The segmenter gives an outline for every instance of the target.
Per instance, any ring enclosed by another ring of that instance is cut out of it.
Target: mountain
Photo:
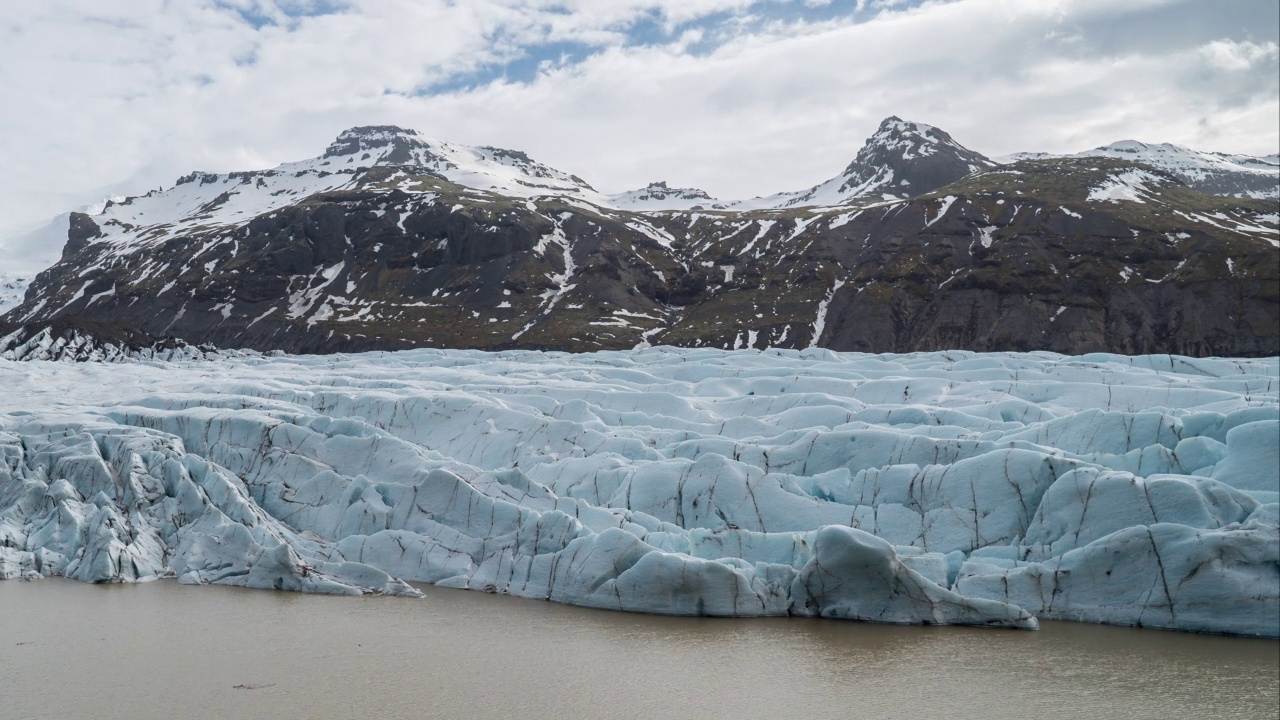
[[[654,182],[644,188],[609,196],[604,200],[603,204],[617,208],[638,209],[702,209],[706,207],[722,208],[724,206],[702,190],[694,188],[669,188],[666,182]]]
[[[1167,143],[1153,145],[1131,140],[1126,140],[1068,156],[1060,156],[1043,153],[1021,153],[1010,156],[1011,160],[1065,157],[1102,157],[1122,159],[1140,163],[1167,171],[1192,188],[1210,194],[1275,200],[1280,198],[1280,156],[1257,157],[1198,151]]]
[[[354,128],[341,134],[320,157],[261,171],[187,175],[172,188],[110,203],[97,214],[72,213],[61,259],[36,277],[22,303],[0,319],[0,334],[19,325],[74,318],[217,347],[298,352],[336,352],[429,346],[498,349],[519,347],[579,351],[663,344],[728,348],[809,347],[885,352],[949,349],[1253,355],[1280,354],[1280,217],[1274,202],[1209,194],[1193,189],[1173,172],[1120,157],[1038,158],[997,165],[930,126],[888,118],[841,175],[806,191],[737,203],[716,202],[700,191],[655,184],[634,193],[603,195],[582,180],[514,151],[453,145],[390,126]]]
[[[459,185],[515,197],[554,193],[565,194],[594,194],[594,190],[583,180],[532,160],[523,152],[490,147],[475,148],[424,138],[415,131],[392,126],[368,126],[342,132],[319,160],[300,164],[300,170],[312,171],[324,177],[327,168],[338,174],[376,166],[395,167],[412,167],[428,171]]]
[[[958,144],[945,132],[927,124],[905,121],[893,116],[882,121],[876,133],[868,139],[853,161],[840,175],[804,191],[785,193],[735,204],[736,207],[758,209],[840,204],[862,199],[883,200],[899,199],[931,192],[980,169],[995,166],[991,160]]]

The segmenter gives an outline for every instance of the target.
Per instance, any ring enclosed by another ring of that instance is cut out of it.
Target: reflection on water
[[[1280,642],[1046,622],[1040,632],[876,625],[806,619],[716,619],[656,617],[587,610],[507,597],[424,587],[427,599],[338,598],[161,583],[96,587],[52,578],[34,583],[0,582],[0,718],[200,718],[227,717],[326,718],[663,718],[1275,718],[1280,712]]]

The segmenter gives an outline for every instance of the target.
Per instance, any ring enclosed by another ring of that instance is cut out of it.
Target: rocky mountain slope
[[[73,317],[228,348],[324,352],[432,346],[495,349],[519,347],[581,351],[662,344],[730,348],[803,347],[900,352],[937,349],[1168,352],[1190,355],[1270,355],[1280,353],[1280,215],[1275,201],[1212,195],[1187,187],[1183,176],[1123,157],[1033,158],[997,165],[930,126],[888,118],[842,175],[808,190],[738,203],[717,202],[698,190],[652,186],[620,195],[602,195],[580,178],[542,165],[520,152],[445,144],[393,126],[354,128],[341,134],[321,157],[264,171],[189,175],[172,188],[110,204],[99,214],[73,214],[61,261],[37,276],[22,304],[2,318],[11,325]]]

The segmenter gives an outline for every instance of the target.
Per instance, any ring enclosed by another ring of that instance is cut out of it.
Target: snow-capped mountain
[[[107,200],[100,208],[86,214],[93,217],[95,241],[128,245],[159,243],[174,235],[205,234],[217,228],[231,227],[318,194],[345,191],[402,192],[428,199],[439,196],[442,185],[446,185],[466,201],[503,198],[574,198],[602,208],[649,210],[685,210],[717,202],[702,190],[688,188],[670,188],[662,181],[642,189],[611,195],[600,193],[580,178],[532,160],[524,152],[488,147],[472,147],[425,138],[414,130],[388,126],[354,127],[341,133],[320,157],[281,165],[269,170],[222,173],[194,172],[178,179],[172,188],[135,197]]]
[[[1071,155],[1055,155],[1047,153],[1018,153],[1008,157],[1009,161],[1063,157],[1109,157],[1141,163],[1169,172],[1189,186],[1208,194],[1265,199],[1280,199],[1280,155],[1258,157],[1199,151],[1168,143],[1149,144],[1133,140],[1125,140]]]
[[[980,169],[994,166],[991,160],[958,144],[944,131],[926,124],[907,121],[892,116],[883,120],[875,134],[868,139],[853,161],[840,175],[806,190],[779,194],[740,203],[736,207],[757,209],[808,206],[833,206],[860,200],[895,200],[931,192]]]
[[[408,166],[429,170],[454,183],[511,197],[522,197],[553,194],[595,193],[584,180],[533,160],[523,152],[490,147],[472,147],[425,138],[416,131],[392,126],[367,126],[349,129],[340,134],[318,161],[307,161],[310,167],[322,172],[327,167],[333,172],[359,170],[373,166]]]
[[[652,183],[644,188],[607,196],[605,205],[621,209],[656,210],[685,210],[697,208],[715,208],[722,207],[721,203],[699,188],[671,188],[663,181]]]
[[[320,193],[362,189],[393,190],[430,195],[437,182],[446,182],[468,189],[475,198],[496,195],[504,197],[571,196],[604,198],[581,179],[534,161],[522,152],[489,147],[472,147],[428,139],[411,130],[390,126],[355,127],[341,133],[320,157],[284,164],[269,170],[223,173],[195,172],[178,179],[173,188],[106,203],[100,212],[94,214],[99,240],[111,243],[153,243],[177,234],[202,233],[215,228],[232,226]]]
[[[341,133],[320,157],[281,165],[273,169],[219,174],[195,172],[178,179],[174,187],[136,197],[111,199],[90,211],[103,241],[134,243],[231,226],[319,193],[363,189],[432,195],[441,181],[470,190],[469,197],[539,198],[548,197],[574,198],[604,209],[652,211],[671,210],[756,210],[853,205],[899,200],[925,194],[997,163],[956,143],[948,133],[930,125],[887,117],[841,174],[808,189],[737,202],[719,201],[698,188],[669,188],[665,182],[654,182],[645,188],[611,195],[598,192],[581,178],[537,162],[521,152],[490,147],[472,147],[427,138],[416,131],[392,126],[355,127]],[[1070,157],[1112,157],[1148,164],[1171,173],[1204,193],[1261,198],[1280,197],[1280,164],[1273,159],[1203,153],[1171,145],[1151,145],[1127,140]],[[1002,161],[1066,157],[1041,153],[1020,153]],[[66,234],[66,216],[61,216],[43,235]]]
[[[68,216],[61,260],[34,279],[30,297],[2,318],[9,325],[77,318],[218,347],[317,352],[428,346],[583,350],[663,344],[741,348],[820,346],[871,351],[1034,349],[1236,355],[1280,353],[1280,308],[1273,293],[1280,219],[1272,202],[1210,195],[1189,188],[1173,172],[1119,157],[1043,158],[996,165],[935,127],[889,117],[840,176],[806,191],[734,204],[718,203],[701,191],[657,183],[633,192],[605,196],[580,179],[512,151],[453,145],[389,126],[348,129],[319,157],[261,171],[187,175],[173,187]]]

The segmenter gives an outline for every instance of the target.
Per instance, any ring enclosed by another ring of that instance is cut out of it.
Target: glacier
[[[734,351],[658,348],[588,354],[432,350],[321,356],[237,353],[99,358],[114,362],[0,361],[0,579],[62,576],[86,582],[178,581],[324,593],[419,595],[413,584],[433,584],[621,611],[714,616],[798,615],[882,622],[1032,628],[1043,618],[1280,638],[1280,359],[946,352],[877,355],[811,350]]]

